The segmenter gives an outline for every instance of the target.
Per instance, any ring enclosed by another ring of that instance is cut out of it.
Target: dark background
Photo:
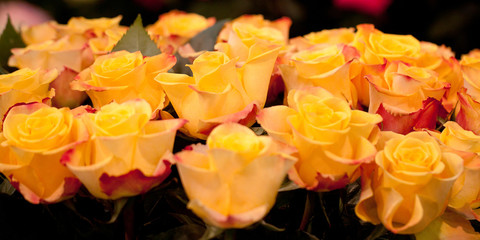
[[[115,0],[29,0],[29,2],[45,9],[60,23],[66,23],[71,16],[84,16],[89,18],[100,17],[113,17],[119,14],[123,15],[122,25],[130,25],[138,13],[142,14],[145,25],[154,23],[160,14],[176,9],[197,13],[207,17],[216,17],[217,19],[234,18],[244,14],[263,14],[266,19],[276,19],[283,16],[289,16],[293,22],[290,33],[292,37],[306,34],[313,31],[343,27],[354,27],[360,23],[372,23],[383,32],[401,34],[411,34],[420,40],[433,42],[451,47],[458,57],[475,48],[480,48],[480,1],[473,0],[391,0],[391,4],[382,14],[372,15],[353,10],[336,7],[331,0]]]

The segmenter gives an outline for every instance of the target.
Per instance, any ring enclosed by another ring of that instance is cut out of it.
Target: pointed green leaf
[[[143,56],[152,56],[160,54],[162,52],[158,48],[153,40],[152,40],[143,26],[142,20],[140,14],[139,14],[133,24],[129,28],[113,49],[112,52],[117,51],[125,50],[129,52],[133,52],[140,51]]]
[[[222,20],[217,22],[212,26],[199,33],[191,39],[190,40],[189,42],[192,47],[195,51],[199,51],[203,50],[208,51],[213,51],[218,35],[226,22],[230,20],[228,19],[224,19]]]
[[[3,193],[8,195],[12,195],[16,190],[10,183],[8,179],[1,174],[0,175],[0,194]]]
[[[8,65],[8,60],[11,55],[11,49],[14,48],[18,48],[25,47],[25,44],[22,39],[19,33],[17,33],[12,24],[10,17],[8,15],[6,25],[0,37],[0,64],[1,68],[0,71],[3,72],[9,69]]]

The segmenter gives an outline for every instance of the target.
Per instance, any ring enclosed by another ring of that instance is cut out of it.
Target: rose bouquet
[[[457,60],[450,48],[419,40],[412,36],[383,33],[369,23],[350,28],[324,30],[289,39],[290,18],[267,21],[260,15],[245,15],[230,21],[218,21],[191,13],[173,11],[160,16],[158,21],[144,28],[140,17],[129,27],[118,25],[122,17],[93,19],[73,18],[65,25],[54,21],[22,28],[19,34],[8,23],[0,39],[0,46],[9,50],[9,57],[1,60],[0,91],[0,150],[1,194],[45,208],[58,207],[51,215],[88,223],[85,238],[194,238],[358,239],[410,239],[478,239],[480,190],[480,128],[477,120],[480,113],[480,55],[477,49]],[[73,237],[62,231],[57,237]],[[67,229],[83,230],[65,223]]]

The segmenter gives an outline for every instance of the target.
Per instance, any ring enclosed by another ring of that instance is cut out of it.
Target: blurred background
[[[361,23],[372,23],[383,32],[401,34],[411,34],[420,40],[433,42],[451,47],[458,57],[475,48],[480,48],[480,16],[480,1],[476,0],[327,0],[38,0],[10,1],[0,0],[0,31],[3,27],[8,12],[17,23],[26,24],[51,18],[60,23],[66,23],[71,16],[83,16],[89,18],[123,16],[122,25],[130,25],[138,13],[142,15],[145,25],[152,24],[157,20],[159,15],[174,9],[197,13],[207,17],[214,17],[218,20],[228,18],[232,19],[243,14],[263,14],[266,19],[272,20],[284,16],[290,17],[293,22],[290,33],[291,37],[303,35],[313,31],[343,27],[353,27]]]

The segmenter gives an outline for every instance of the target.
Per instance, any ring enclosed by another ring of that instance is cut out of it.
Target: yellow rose
[[[239,64],[241,65],[255,54],[260,51],[277,46],[278,48],[285,47],[287,41],[281,31],[271,27],[257,27],[251,24],[239,22],[235,22],[232,26],[227,42],[220,42],[215,45],[215,49],[216,49],[225,53],[231,58],[239,57]]]
[[[99,108],[113,101],[120,103],[131,99],[142,98],[148,102],[154,112],[163,109],[166,102],[165,98],[165,94],[160,84],[153,80],[157,73],[166,72],[175,64],[176,60],[174,56],[164,53],[150,57],[145,57],[139,52],[130,53],[126,51],[118,51],[97,58],[91,66],[80,73],[72,84],[73,90],[86,91],[92,102],[94,107]]]
[[[19,68],[44,69],[46,70],[55,68],[59,71],[63,71],[65,67],[78,72],[91,64],[93,57],[84,43],[73,38],[66,36],[57,40],[50,40],[43,42],[29,45],[24,48],[16,48],[12,49],[12,56],[10,57],[8,62],[9,66],[13,66]]]
[[[265,28],[263,27],[273,28],[281,32],[283,39],[288,40],[289,38],[289,33],[290,27],[292,23],[291,19],[287,17],[280,18],[273,21],[265,20],[263,15],[251,15],[247,14],[239,17],[231,21],[226,23],[221,31],[218,36],[217,42],[227,42],[229,38],[230,33],[232,30],[232,26],[236,23],[242,23],[251,25],[257,28]]]
[[[377,138],[378,129],[377,124],[382,121],[381,116],[357,110],[351,110],[349,105],[344,99],[336,97],[324,89],[318,87],[299,90],[291,90],[288,95],[288,106],[276,106],[264,109],[258,115],[257,120],[266,131],[273,137],[281,140],[297,148],[300,157],[289,177],[299,186],[316,191],[327,191],[342,188],[348,183],[357,180],[359,167],[363,164],[372,161],[376,151],[374,144]]]
[[[463,86],[464,82],[460,65],[451,49],[443,45],[439,46],[433,43],[427,42],[421,42],[421,49],[420,56],[415,63],[415,66],[429,69],[435,71],[438,75],[438,80],[449,84],[450,86],[442,100],[442,104],[448,112],[451,112],[455,106],[458,100],[457,93]]]
[[[180,46],[184,45],[189,39],[216,23],[215,18],[206,18],[200,15],[193,13],[188,13],[176,10],[172,10],[159,16],[158,20],[153,24],[146,28],[149,34],[152,35],[160,49],[165,49],[168,45],[172,45],[176,49]]]
[[[266,136],[256,136],[254,132],[244,126],[234,123],[225,123],[215,128],[209,136],[206,145],[193,145],[175,155],[178,169],[182,183],[189,199],[187,207],[209,224],[222,228],[244,228],[262,219],[268,212],[274,204],[277,192],[287,172],[295,162],[295,158],[287,155],[295,151]]]
[[[444,213],[453,184],[463,171],[463,161],[461,157],[453,153],[444,151],[436,139],[426,132],[412,132],[407,135],[402,135],[391,132],[383,132],[384,143],[383,149],[379,151],[375,158],[376,167],[371,175],[367,174],[362,175],[362,190],[359,202],[356,207],[356,214],[361,219],[376,224],[382,223],[387,229],[397,234],[410,234],[417,233],[423,230],[435,219]]]
[[[142,99],[135,99],[119,104],[115,102],[104,106],[96,112],[83,114],[82,117],[91,135],[90,140],[64,155],[63,161],[85,186],[94,197],[106,199],[116,199],[140,194],[146,192],[163,181],[169,175],[171,162],[167,160],[172,151],[176,130],[184,124],[186,120],[180,119],[150,121],[152,111],[148,103]]]
[[[49,71],[39,70],[32,70],[28,68],[24,68],[9,74],[0,75],[0,116],[3,120],[4,115],[11,106],[18,103],[41,102],[53,97],[56,92],[53,90],[49,90],[49,84],[57,77],[58,73],[55,69]]]
[[[468,53],[469,54],[462,55],[460,63],[463,75],[465,80],[464,85],[466,89],[467,94],[468,94],[478,101],[480,98],[480,50],[476,49]]]
[[[438,74],[431,70],[425,68],[410,66],[402,62],[395,61],[387,63],[383,75],[370,75],[366,76],[370,84],[370,94],[369,113],[379,113],[383,118],[383,130],[394,131],[398,133],[406,134],[416,128],[427,128],[434,129],[436,124],[437,117],[443,113],[440,101],[449,87],[449,84],[438,80]]]
[[[420,56],[420,49],[421,51],[420,43],[417,39],[410,35],[405,35],[387,34],[380,31],[370,24],[362,24],[357,26],[357,30],[352,45],[360,51],[361,55],[360,59],[363,63],[370,64],[383,64],[386,60],[391,61],[398,60],[409,63],[415,62],[413,61]]]
[[[451,151],[464,158],[464,171],[453,185],[452,192],[448,205],[467,218],[480,220],[480,215],[475,204],[480,200],[480,187],[478,183],[480,179],[480,151],[480,136],[476,135],[472,132],[463,129],[458,123],[450,121],[444,124],[445,129],[442,132],[438,137],[444,144],[454,149]]]
[[[90,47],[95,57],[101,56],[106,54],[110,52],[127,31],[127,28],[117,28],[113,29],[107,29],[104,34],[98,37],[94,38],[88,40],[88,44]]]
[[[283,78],[287,92],[293,89],[299,89],[309,87],[321,87],[327,90],[337,97],[344,98],[354,107],[356,107],[357,101],[356,91],[354,86],[351,81],[351,70],[352,60],[357,52],[354,48],[344,45],[335,45],[319,44],[294,54],[291,56],[289,65],[279,65],[280,72]]]
[[[267,47],[254,52],[241,67],[236,67],[236,60],[230,58],[222,52],[207,52],[197,57],[190,67],[193,73],[193,77],[183,74],[161,73],[155,78],[161,84],[179,117],[189,121],[185,126],[189,135],[199,138],[205,139],[210,131],[217,125],[224,122],[239,122],[247,126],[253,124],[257,108],[263,108],[266,99],[270,77],[276,57],[279,49]]]
[[[106,17],[99,18],[89,19],[82,17],[74,17],[70,18],[66,25],[57,24],[57,28],[60,36],[63,36],[75,34],[82,35],[86,38],[99,37],[103,35],[107,30],[112,29],[117,29],[122,27],[119,24],[123,16],[118,16],[113,18],[104,18]]]
[[[25,43],[27,45],[36,44],[52,40],[58,39],[58,35],[56,25],[57,27],[57,23],[53,21],[49,21],[44,23],[31,26],[23,26],[22,25],[20,34],[21,32],[22,39]]]
[[[73,116],[72,112],[67,108],[57,109],[41,103],[31,103],[12,107],[6,116],[3,125],[3,131],[0,135],[1,140],[0,151],[3,156],[0,160],[0,170],[23,195],[25,199],[33,203],[53,203],[75,194],[81,184],[75,177],[61,162],[61,158],[64,153],[78,144],[88,139],[88,132],[82,122]]]
[[[476,99],[465,92],[465,88],[464,91],[458,93],[459,102],[455,114],[455,120],[462,128],[466,130],[471,131],[476,134],[480,134],[480,122],[476,120],[480,117],[480,100]]]
[[[318,44],[348,44],[352,42],[354,38],[355,34],[353,28],[340,28],[336,29],[332,29],[324,30],[317,32],[312,32],[303,36],[290,39],[290,44],[294,45],[297,49],[301,51],[311,47]]]

